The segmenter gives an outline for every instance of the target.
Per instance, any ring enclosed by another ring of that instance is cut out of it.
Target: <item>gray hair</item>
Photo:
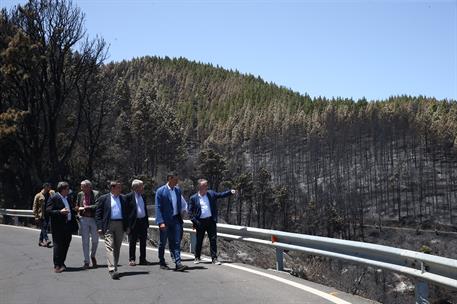
[[[81,183],[81,185],[86,185],[92,187],[92,185],[91,181],[86,179],[85,181],[84,179]]]
[[[132,182],[132,189],[136,189],[140,186],[143,185],[143,181],[142,181],[138,179],[134,179]]]
[[[68,188],[69,188],[69,184],[67,182],[63,181],[62,181],[60,182],[59,182],[56,189],[59,193]]]

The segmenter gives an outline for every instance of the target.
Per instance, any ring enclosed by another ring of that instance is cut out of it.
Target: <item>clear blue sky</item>
[[[101,35],[110,43],[110,60],[119,60],[146,55],[154,55],[187,58],[261,76],[264,79],[312,96],[343,97],[382,99],[398,94],[424,95],[457,100],[457,0],[439,1],[293,1],[241,0],[209,1],[83,0],[73,0],[86,13],[86,27],[90,36]],[[3,6],[10,6],[23,1],[0,0]]]

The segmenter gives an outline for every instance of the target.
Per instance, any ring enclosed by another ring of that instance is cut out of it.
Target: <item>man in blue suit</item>
[[[176,173],[169,173],[167,176],[167,183],[159,188],[157,189],[155,198],[156,216],[156,222],[159,226],[160,232],[159,251],[158,251],[160,267],[162,269],[169,269],[165,261],[164,254],[166,243],[168,239],[170,250],[173,254],[176,266],[174,270],[183,271],[187,268],[181,261],[180,251],[181,233],[183,225],[183,221],[181,216],[182,204],[182,195],[181,191],[177,186],[179,179]]]
[[[210,250],[213,264],[220,265],[220,263],[217,258],[217,222],[218,216],[217,199],[227,197],[236,193],[234,189],[219,193],[212,190],[208,190],[208,181],[204,179],[200,179],[198,182],[198,192],[192,196],[191,195],[189,206],[189,216],[196,229],[197,241],[195,252],[195,259],[194,263],[200,263],[201,251],[205,232],[207,232],[210,243]]]

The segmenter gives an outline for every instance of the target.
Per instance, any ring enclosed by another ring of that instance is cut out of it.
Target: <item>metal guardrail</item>
[[[0,208],[0,215],[5,215],[15,217],[25,217],[34,218],[34,216],[32,210],[28,210],[12,209],[6,209]]]
[[[8,209],[0,208],[0,216],[8,216],[13,217],[14,221],[14,224],[17,225],[19,224],[19,217],[21,217],[34,218],[33,211],[31,210],[10,209]]]
[[[433,255],[376,244],[323,237],[250,227],[225,224],[217,224],[218,237],[226,239],[254,243],[276,248],[276,260],[277,270],[284,271],[284,250],[290,250],[303,252],[307,254],[342,260],[353,263],[379,268],[416,278],[416,303],[428,303],[428,286],[427,282],[437,284],[457,291],[457,260]],[[33,217],[32,210],[0,209],[0,215],[7,215],[15,218],[16,225],[19,217]],[[193,251],[196,241],[195,232],[191,221],[184,220],[184,231],[191,234],[191,247],[189,251]],[[148,218],[153,229],[159,229],[155,224],[155,218]]]

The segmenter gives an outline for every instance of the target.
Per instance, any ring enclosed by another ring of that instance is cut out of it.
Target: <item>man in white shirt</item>
[[[109,274],[111,275],[112,279],[119,279],[120,275],[117,271],[121,245],[124,237],[124,233],[129,233],[132,225],[133,217],[132,206],[127,203],[121,194],[122,190],[122,184],[118,181],[112,181],[110,184],[110,193],[100,196],[97,201],[96,218],[97,228],[100,235],[104,234],[107,260]]]
[[[72,238],[72,234],[78,231],[78,225],[76,221],[76,214],[73,207],[68,199],[69,189],[69,184],[66,182],[59,182],[57,188],[57,193],[50,198],[46,204],[46,213],[50,216],[53,240],[54,245],[53,250],[54,272],[59,273],[66,270],[65,262],[68,250]]]
[[[198,192],[192,196],[191,195],[189,206],[189,216],[196,229],[197,235],[197,242],[195,252],[195,259],[194,263],[200,263],[202,245],[205,232],[207,232],[210,242],[210,250],[213,264],[220,265],[220,263],[217,257],[217,222],[218,216],[217,199],[227,197],[236,193],[236,190],[232,189],[224,192],[219,193],[212,190],[208,190],[208,181],[205,179],[198,179]]]
[[[132,210],[134,214],[132,216],[133,220],[131,230],[129,236],[129,266],[136,266],[136,246],[138,239],[140,244],[140,250],[139,265],[149,265],[153,264],[146,260],[146,245],[149,225],[148,218],[148,212],[144,195],[144,186],[143,181],[136,179],[132,181],[132,190],[129,194],[125,195],[125,199],[128,204],[134,207]]]

